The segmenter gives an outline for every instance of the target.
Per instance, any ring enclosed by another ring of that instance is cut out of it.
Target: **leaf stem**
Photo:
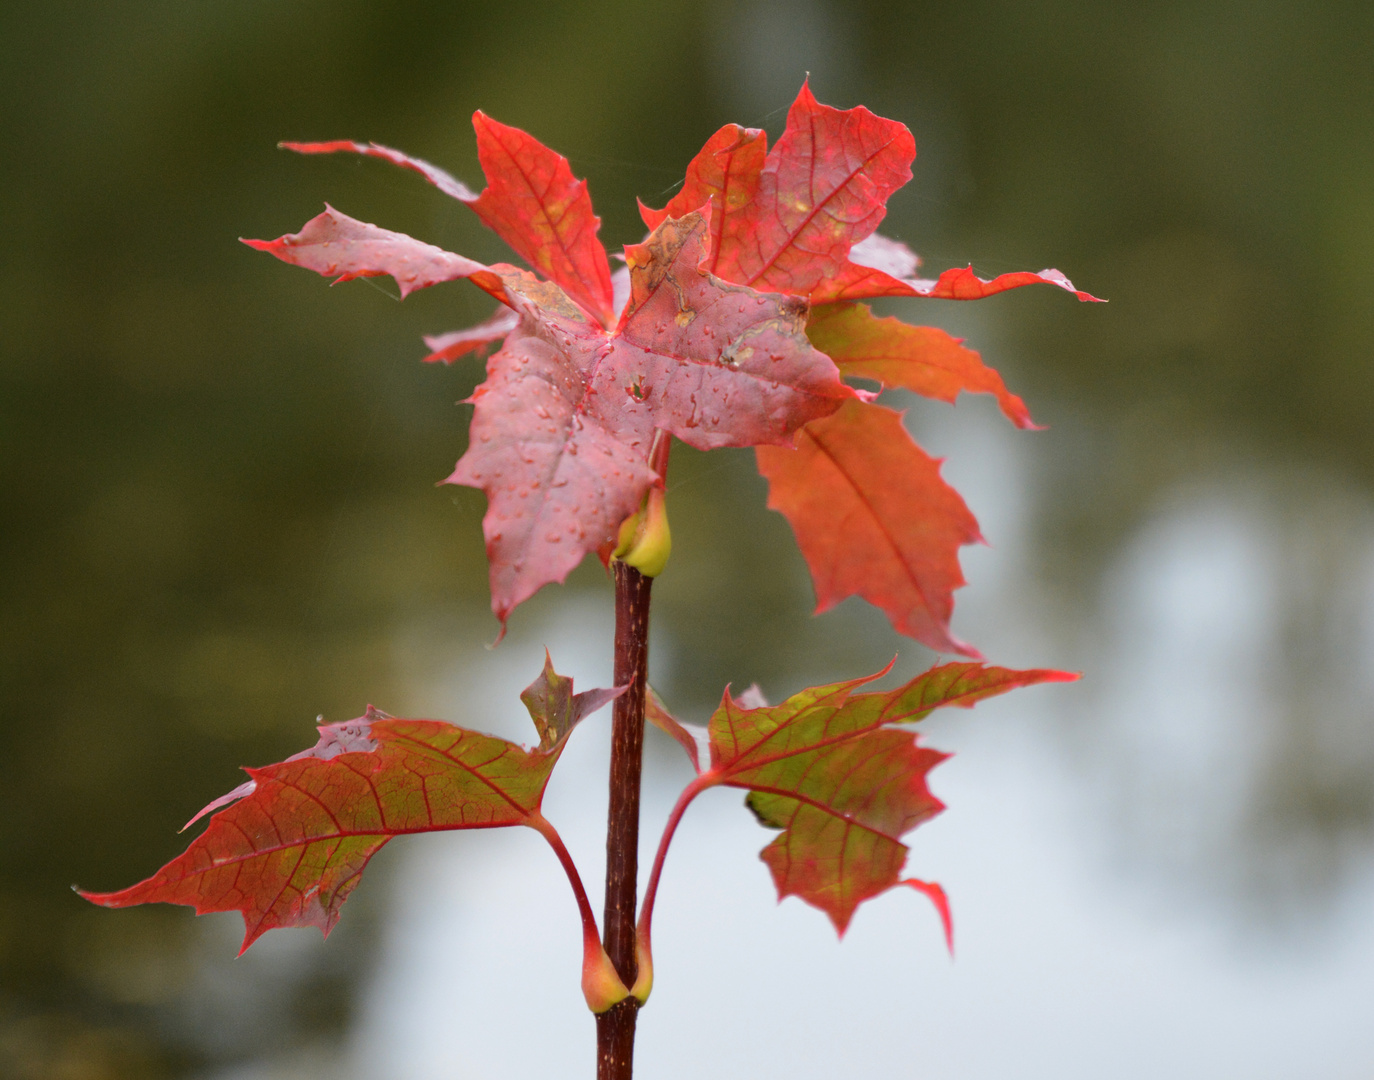
[[[551,846],[565,870],[577,901],[582,924],[583,938],[582,990],[589,1008],[595,1013],[602,1013],[628,997],[629,991],[614,969],[602,945],[595,917],[586,892],[573,860],[556,829],[537,810],[528,819],[526,823],[541,834]]]
[[[639,919],[637,934],[638,945],[645,956],[651,956],[651,925],[657,890],[667,851],[684,812],[699,793],[717,784],[718,778],[716,772],[712,770],[697,776],[682,792],[672,810],[663,831],[648,880]]]
[[[544,818],[537,810],[529,818],[527,824],[545,838],[557,856],[564,869],[574,893],[579,910],[585,940],[588,936],[598,941],[600,936],[595,916],[579,873],[572,858],[556,828]]]

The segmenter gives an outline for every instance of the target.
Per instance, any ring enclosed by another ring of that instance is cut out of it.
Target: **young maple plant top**
[[[875,235],[889,197],[910,179],[916,144],[906,127],[860,108],[843,111],[819,104],[804,85],[772,150],[763,132],[730,124],[718,131],[689,165],[685,184],[662,211],[640,206],[650,237],[624,249],[625,270],[612,276],[585,182],[574,178],[567,161],[523,132],[475,114],[478,153],[489,186],[479,196],[433,165],[371,143],[284,143],[302,153],[349,152],[379,157],[417,172],[470,207],[542,277],[506,264],[487,266],[328,209],[296,233],[249,245],[338,280],[390,274],[403,294],[464,277],[502,302],[497,314],[477,327],[430,339],[431,359],[448,361],[503,340],[475,394],[468,449],[448,482],[481,488],[490,502],[484,521],[493,609],[503,625],[513,609],[545,584],[562,581],[587,553],[613,548],[619,527],[660,481],[647,452],[657,430],[701,450],[755,445],[771,505],[789,518],[814,577],[821,611],[856,593],[883,609],[898,630],[941,652],[978,656],[949,632],[953,590],[963,585],[956,550],[980,539],[975,519],[891,411],[841,381],[854,376],[952,402],[960,391],[992,393],[1017,427],[1034,426],[1024,405],[976,353],[940,330],[877,317],[858,300],[899,295],[971,300],[1041,281],[1076,291],[1055,269],[980,280],[970,269],[949,269],[933,281],[914,278],[920,260],[901,243]]]
[[[877,233],[889,196],[910,179],[916,144],[906,127],[862,109],[821,106],[804,85],[773,148],[760,131],[726,124],[689,164],[684,185],[662,210],[639,205],[649,236],[624,248],[624,267],[612,273],[585,182],[573,177],[568,161],[520,130],[474,115],[479,156],[488,185],[479,195],[439,168],[372,142],[283,143],[299,153],[361,153],[410,169],[473,210],[532,268],[481,263],[327,208],[296,233],[248,245],[337,280],[390,274],[404,296],[420,288],[465,278],[500,303],[481,325],[427,339],[433,362],[496,349],[474,395],[468,448],[447,481],[482,489],[493,609],[503,629],[514,608],[546,584],[560,582],[591,552],[655,576],[670,550],[663,490],[671,437],[701,450],[754,446],[772,506],[788,518],[814,580],[820,611],[856,593],[883,610],[897,630],[940,652],[982,659],[949,631],[954,590],[964,584],[957,549],[980,539],[976,520],[893,412],[874,398],[897,387],[951,403],[961,391],[989,393],[1016,427],[1034,427],[1025,405],[974,352],[943,331],[874,315],[862,300],[880,297],[976,299],[1032,283],[1049,283],[1091,301],[1055,269],[982,279],[965,267],[920,279],[916,254]],[[185,853],[130,890],[84,896],[112,908],[156,900],[244,914],[245,947],[270,927],[315,925],[328,932],[371,855],[399,833],[526,824],[549,839],[572,884],[584,931],[583,990],[594,1012],[646,998],[652,978],[650,924],[665,852],[682,813],[698,792],[719,784],[743,788],[759,821],[781,831],[762,853],[781,896],[795,895],[825,911],[842,934],[859,903],[903,883],[930,895],[950,929],[940,887],[901,876],[907,853],[901,836],[942,809],[924,780],[943,755],[920,746],[908,725],[943,705],[966,705],[1017,686],[1075,677],[1051,670],[1014,671],[966,661],[934,668],[892,691],[855,693],[871,677],[805,690],[777,706],[727,692],[705,731],[677,721],[640,683],[577,694],[546,658],[544,671],[523,695],[540,737],[533,749],[434,720],[399,720],[372,709],[355,721],[321,727],[317,746],[279,764],[249,771],[251,780],[201,811],[214,817]],[[639,914],[637,975],[623,979],[602,948],[595,917],[571,857],[540,809],[544,788],[571,732],[584,715],[617,697],[680,742],[698,772],[669,818]],[[877,393],[848,385],[850,378],[879,384]]]

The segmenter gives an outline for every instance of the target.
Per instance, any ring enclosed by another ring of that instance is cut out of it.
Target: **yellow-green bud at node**
[[[648,492],[640,511],[626,519],[620,527],[617,546],[612,557],[638,569],[645,577],[654,577],[662,572],[671,552],[671,537],[666,510],[666,502],[663,490],[653,486]]]
[[[589,1009],[596,1014],[602,1014],[628,997],[629,993],[599,941],[590,936],[584,943],[584,954],[582,978],[582,990]]]

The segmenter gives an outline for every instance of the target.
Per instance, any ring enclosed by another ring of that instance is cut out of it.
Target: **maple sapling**
[[[396,719],[371,707],[353,722],[320,726],[317,745],[278,764],[249,770],[249,781],[205,807],[211,822],[183,853],[145,881],[119,892],[81,894],[110,908],[157,901],[243,914],[246,948],[268,928],[314,925],[327,935],[371,856],[397,834],[526,825],[548,841],[571,884],[583,931],[583,996],[596,1018],[600,1080],[630,1077],[637,1015],[653,988],[652,919],[667,850],[683,813],[700,792],[716,786],[740,787],[758,820],[778,834],[761,852],[781,898],[794,895],[825,912],[842,935],[862,902],[902,885],[934,902],[952,949],[950,909],[939,885],[902,875],[909,851],[901,838],[944,808],[926,787],[926,774],[946,756],[923,746],[910,726],[941,706],[964,706],[1019,686],[1077,678],[1061,671],[994,668],[949,631],[961,546],[981,539],[975,518],[893,411],[873,399],[894,387],[952,403],[961,391],[990,393],[1017,428],[1034,428],[1026,406],[974,352],[941,330],[875,316],[862,300],[883,297],[981,298],[1032,283],[1049,283],[1092,301],[1055,269],[982,279],[966,267],[919,279],[919,259],[905,245],[877,234],[889,196],[910,179],[916,144],[906,127],[865,110],[821,106],[804,84],[774,147],[760,130],[725,125],[690,163],[683,186],[663,210],[639,205],[649,236],[624,248],[625,267],[612,274],[586,187],[563,158],[525,133],[475,113],[478,154],[488,185],[479,195],[439,168],[376,143],[283,143],[301,154],[353,152],[409,168],[475,211],[532,269],[481,263],[327,209],[294,234],[246,244],[334,279],[392,275],[404,296],[416,289],[465,278],[500,303],[480,325],[425,339],[433,362],[493,351],[476,392],[467,448],[447,482],[481,488],[493,610],[502,630],[518,605],[596,552],[615,582],[614,688],[576,693],[545,653],[543,670],[522,696],[539,738],[532,748],[436,720]],[[966,661],[935,666],[892,690],[857,692],[891,670],[802,691],[771,707],[755,689],[736,697],[727,689],[705,728],[679,722],[647,687],[650,595],[672,551],[664,488],[672,438],[700,450],[753,446],[772,506],[789,520],[815,583],[818,612],[856,594],[882,609],[899,632]],[[545,786],[577,724],[609,702],[612,728],[605,903],[600,926],[571,855],[541,808]],[[637,861],[642,750],[646,719],[680,744],[696,772],[669,815],[639,904]],[[851,387],[851,377],[880,384],[878,393]]]

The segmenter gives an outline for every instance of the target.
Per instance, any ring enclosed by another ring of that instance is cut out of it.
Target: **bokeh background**
[[[912,871],[942,880],[954,898],[960,954],[951,964],[923,900],[892,894],[864,909],[841,946],[819,912],[775,899],[756,852],[768,838],[729,794],[690,816],[665,877],[655,1000],[641,1018],[640,1072],[651,1076],[1176,1077],[1370,1077],[1374,1069],[1374,303],[1374,8],[1365,2],[900,3],[871,0],[602,0],[573,4],[267,0],[6,1],[0,22],[0,691],[10,716],[0,781],[0,1074],[19,1079],[590,1076],[593,1035],[577,994],[575,917],[556,866],[532,837],[454,836],[394,844],[377,859],[327,945],[312,931],[275,932],[237,960],[238,916],[194,919],[185,908],[97,911],[67,890],[129,885],[183,848],[175,828],[240,774],[310,744],[314,717],[355,717],[366,703],[525,736],[515,695],[538,669],[543,644],[581,681],[608,678],[609,583],[595,564],[525,605],[494,652],[476,491],[435,486],[462,451],[477,362],[425,368],[419,337],[484,318],[490,302],[461,284],[395,301],[388,282],[327,286],[235,242],[295,230],[327,200],[344,211],[484,260],[504,252],[463,207],[384,163],[280,154],[276,140],[351,137],[393,144],[480,182],[468,117],[478,107],[560,149],[590,182],[609,248],[641,238],[634,197],[661,206],[701,142],[726,120],[779,130],[806,71],[820,100],[904,120],[918,138],[914,182],[894,197],[884,231],[913,245],[932,270],[971,263],[983,274],[1056,265],[1107,306],[1033,288],[974,304],[900,302],[888,310],[968,337],[1049,430],[1013,432],[986,398],[900,404],[978,515],[991,547],[968,550],[954,628],[1000,663],[1083,669],[1081,685],[1037,689],[931,724],[933,743],[960,752],[933,781],[952,810],[913,837]],[[654,682],[678,711],[700,720],[728,681],[779,697],[807,683],[931,659],[856,600],[813,620],[806,569],[745,453],[678,450],[669,494],[677,551],[655,590]],[[597,877],[605,720],[589,723],[549,797],[591,879]],[[652,834],[686,765],[652,741],[645,829]]]

